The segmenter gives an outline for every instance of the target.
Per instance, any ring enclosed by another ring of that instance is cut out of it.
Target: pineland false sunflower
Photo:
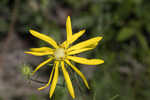
[[[47,64],[53,60],[54,60],[54,62],[52,70],[48,83],[42,87],[38,88],[38,90],[41,90],[49,86],[50,84],[50,93],[49,91],[50,98],[51,98],[53,94],[58,80],[59,72],[59,68],[61,67],[67,86],[69,92],[73,99],[74,97],[75,99],[74,87],[73,89],[72,83],[70,79],[70,77],[66,69],[65,63],[67,65],[68,65],[82,78],[85,85],[88,89],[90,88],[87,81],[85,77],[80,71],[80,70],[71,63],[71,61],[78,63],[90,65],[96,65],[104,63],[104,61],[100,59],[88,59],[81,57],[73,56],[76,54],[77,54],[94,49],[98,44],[98,42],[103,38],[99,36],[98,36],[79,43],[72,46],[71,46],[73,42],[74,42],[81,36],[85,33],[85,30],[82,30],[74,34],[72,34],[72,29],[70,17],[69,15],[66,22],[66,26],[67,40],[63,42],[63,43],[59,45],[50,37],[38,32],[33,30],[29,30],[32,35],[46,42],[52,46],[54,48],[47,47],[33,48],[29,49],[31,50],[24,53],[29,54],[36,56],[43,56],[48,55],[49,57],[49,59],[48,59],[40,64],[41,65],[38,65],[32,73],[32,75],[42,67],[46,64]]]

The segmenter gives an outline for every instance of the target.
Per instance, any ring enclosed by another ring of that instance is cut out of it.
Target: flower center
[[[56,51],[54,53],[55,58],[59,60],[60,59],[64,58],[65,56],[65,50],[63,48],[60,48],[56,49]]]

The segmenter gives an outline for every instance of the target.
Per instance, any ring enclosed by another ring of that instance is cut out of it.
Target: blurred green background
[[[77,65],[82,71],[87,78],[92,89],[88,91],[82,83],[82,80],[78,80],[83,88],[80,92],[78,86],[74,84],[76,96],[76,100],[150,100],[150,47],[149,49],[150,41],[150,0],[0,0],[0,47],[1,45],[0,54],[0,100],[49,100],[48,90],[38,91],[35,89],[43,85],[39,82],[32,81],[27,79],[19,70],[25,65],[33,69],[39,64],[47,58],[43,57],[35,57],[27,55],[25,56],[23,52],[31,47],[38,47],[47,45],[46,43],[37,39],[29,34],[29,29],[32,29],[50,36],[60,43],[66,39],[65,23],[68,15],[71,16],[72,25],[73,33],[80,31],[82,29],[86,29],[86,33],[76,42],[78,42],[97,36],[103,36],[103,40],[100,43],[97,48],[92,51],[81,54],[83,56],[89,58],[99,58],[104,60],[106,62],[104,64],[96,66],[89,66],[77,64]],[[57,86],[54,97],[53,96],[52,100],[72,100],[66,88],[58,85]],[[41,80],[46,82],[48,79],[50,71],[50,65],[47,65],[37,73],[36,79]],[[63,84],[63,76],[60,75],[60,79],[59,84]]]

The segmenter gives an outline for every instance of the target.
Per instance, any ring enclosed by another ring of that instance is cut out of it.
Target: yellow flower
[[[32,73],[32,75],[42,67],[46,64],[54,60],[54,64],[50,76],[48,83],[44,86],[37,89],[40,90],[41,90],[47,87],[51,84],[49,93],[50,97],[51,98],[54,92],[58,80],[59,70],[58,72],[59,65],[60,63],[64,77],[67,84],[67,87],[69,92],[73,99],[74,97],[75,99],[74,87],[73,89],[72,83],[70,79],[70,77],[65,67],[65,63],[71,67],[83,80],[83,81],[88,89],[89,89],[89,86],[87,81],[85,77],[80,71],[80,70],[71,63],[70,60],[78,63],[90,65],[96,65],[104,63],[104,61],[100,59],[88,59],[81,57],[73,56],[73,55],[93,49],[98,45],[98,42],[103,38],[99,36],[94,38],[92,38],[87,40],[79,43],[70,47],[70,45],[74,42],[81,36],[85,33],[85,30],[82,30],[74,34],[72,34],[72,30],[70,16],[68,16],[66,23],[67,40],[62,43],[61,45],[58,45],[52,38],[40,33],[33,30],[30,30],[30,33],[34,36],[46,42],[52,46],[54,47],[52,48],[47,47],[35,48],[31,48],[29,52],[24,52],[35,56],[41,56],[50,55],[50,58],[38,65]],[[53,75],[53,79],[52,77]]]

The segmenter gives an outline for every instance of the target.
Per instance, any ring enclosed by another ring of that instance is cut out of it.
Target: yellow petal
[[[66,63],[74,70],[75,70],[75,73],[76,71],[78,75],[83,79],[84,83],[89,90],[90,88],[87,81],[85,77],[80,71],[79,68],[78,70],[76,66],[75,68],[75,66],[71,64],[69,60],[65,60]]]
[[[104,60],[98,59],[88,59],[80,57],[72,56],[67,56],[67,58],[75,62],[83,64],[92,65],[96,65],[104,63]]]
[[[25,52],[23,53],[30,54],[36,56],[41,56],[53,54],[53,52],[32,52],[28,51],[30,52]]]
[[[71,44],[75,41],[81,36],[85,33],[85,30],[82,30],[77,33],[73,34],[69,42],[69,44],[67,44],[67,41],[64,41],[62,44],[62,46],[67,48],[69,45],[70,44]]]
[[[103,37],[96,37],[91,39],[90,39],[79,43],[69,48],[68,51],[70,51],[83,48],[87,48],[92,46],[92,48],[95,47],[102,38]]]
[[[87,51],[92,49],[94,48],[83,48],[81,49],[80,49],[68,52],[68,55],[72,55],[76,54]]]
[[[44,89],[50,85],[52,78],[55,66],[56,65],[54,65],[51,72],[49,80],[47,84],[37,89],[40,90]]]
[[[33,30],[29,30],[32,35],[48,43],[52,45],[53,47],[58,48],[58,45],[57,44],[52,38],[38,32]]]
[[[64,75],[65,80],[67,84],[67,89],[68,87],[69,92],[73,99],[75,98],[74,89],[71,82],[69,75],[64,66],[64,61],[61,61],[62,70]]]
[[[70,38],[71,40],[72,34],[72,29],[70,16],[69,15],[66,22],[66,26],[67,36],[67,40],[69,43]]]
[[[35,75],[33,74],[43,66],[51,61],[53,58],[49,58],[49,59],[43,62],[39,65],[36,67],[36,68],[32,73],[32,75]]]
[[[39,48],[30,48],[31,51],[38,52],[44,52],[48,51],[52,51],[54,50],[48,47],[41,47]]]
[[[50,93],[49,91],[50,98],[51,98],[53,94],[56,87],[56,85],[58,80],[59,70],[58,72],[59,61],[55,61],[56,66],[55,67],[55,71],[52,83],[50,89]]]

